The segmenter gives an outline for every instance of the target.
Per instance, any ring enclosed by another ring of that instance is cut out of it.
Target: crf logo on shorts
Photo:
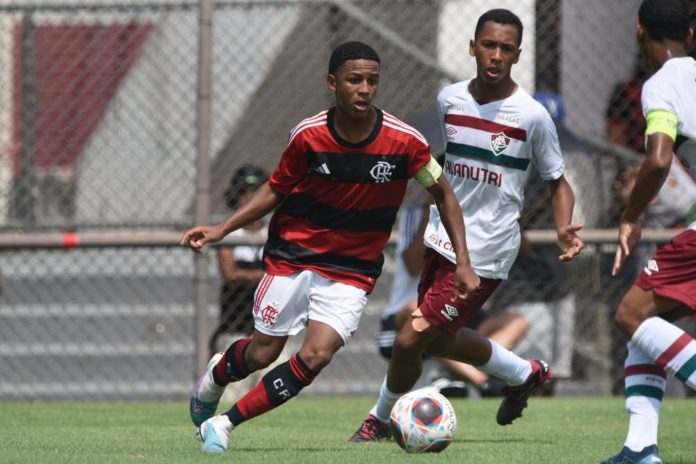
[[[277,316],[279,312],[278,309],[270,305],[266,305],[261,311],[261,316],[263,323],[267,325],[271,325],[275,323]]]

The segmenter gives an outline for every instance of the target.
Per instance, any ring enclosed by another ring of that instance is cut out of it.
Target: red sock
[[[277,366],[267,373],[258,384],[245,395],[226,413],[235,426],[244,421],[260,415],[284,403],[298,394],[301,390],[312,382],[317,374],[309,369],[303,361],[296,354],[287,361]]]

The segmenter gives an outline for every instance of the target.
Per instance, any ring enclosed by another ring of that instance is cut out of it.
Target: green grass
[[[189,421],[186,403],[0,403],[0,462],[24,464],[49,463],[53,464],[160,463],[167,464],[190,463],[357,463],[475,463],[479,464],[524,463],[597,463],[619,450],[625,437],[627,420],[622,398],[533,398],[524,417],[510,426],[499,427],[494,418],[498,402],[494,400],[454,401],[459,423],[458,432],[454,443],[440,454],[407,455],[392,442],[368,444],[352,444],[345,441],[361,422],[372,403],[373,398],[329,398],[317,399],[301,397],[280,408],[240,426],[231,437],[230,452],[223,455],[204,455],[194,437],[195,428]],[[663,404],[660,432],[660,449],[666,463],[696,464],[696,399],[668,399]]]

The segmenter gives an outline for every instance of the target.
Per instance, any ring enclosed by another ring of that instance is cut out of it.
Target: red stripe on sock
[[[636,375],[647,374],[659,376],[666,379],[666,373],[664,369],[654,364],[638,364],[625,367],[624,372],[624,376],[627,377],[632,375]]]
[[[244,375],[248,374],[248,368],[247,368],[243,358],[245,349],[252,340],[248,338],[239,341],[235,347],[234,358],[235,366],[238,372],[242,373]]]
[[[684,333],[663,353],[656,360],[656,364],[662,367],[664,367],[676,356],[684,349],[692,339],[688,334]]]
[[[236,405],[239,411],[245,419],[250,419],[258,416],[270,410],[274,407],[270,402],[265,389],[263,381],[261,381],[237,402]]]
[[[216,379],[216,383],[220,384],[221,386],[225,386],[230,383],[225,372],[225,368],[227,361],[227,353],[225,352],[213,369],[214,371],[214,378]]]
[[[304,363],[300,362],[297,354],[289,358],[289,364],[292,372],[305,386],[310,384],[312,382],[316,375],[307,368]]]

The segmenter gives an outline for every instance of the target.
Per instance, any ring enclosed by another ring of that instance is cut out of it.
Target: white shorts
[[[256,330],[269,336],[281,336],[296,335],[306,327],[308,320],[322,322],[333,328],[341,337],[345,344],[358,327],[361,316],[367,300],[367,295],[365,291],[356,287],[330,280],[310,270],[306,270],[287,276],[274,276],[266,274],[256,288],[253,311]]]

